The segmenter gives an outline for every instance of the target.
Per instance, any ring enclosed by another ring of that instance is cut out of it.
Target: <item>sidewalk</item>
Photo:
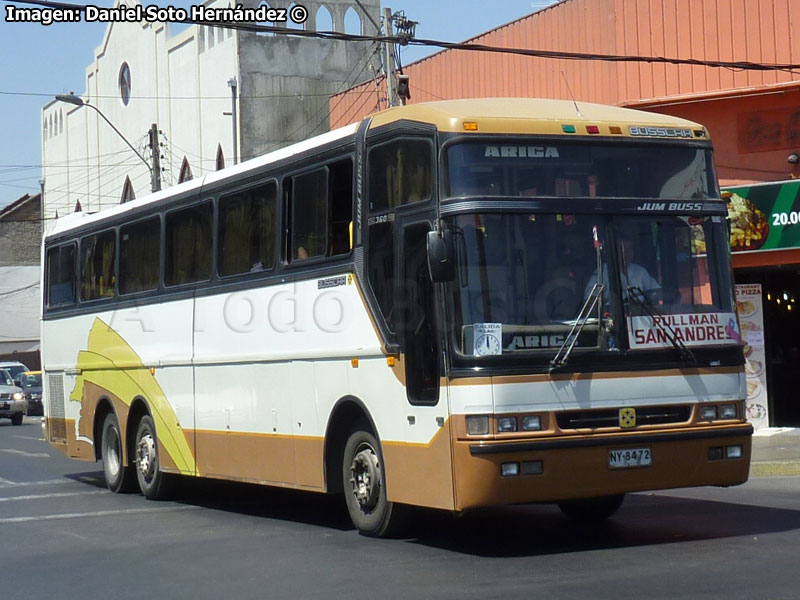
[[[800,475],[800,428],[762,428],[754,433],[750,477],[759,477],[785,475]]]

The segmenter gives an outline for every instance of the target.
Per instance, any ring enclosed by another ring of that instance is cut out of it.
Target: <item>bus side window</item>
[[[292,178],[290,244],[290,261],[307,259],[326,255],[328,210],[327,201],[327,169],[321,168]]]
[[[395,225],[393,215],[389,215],[386,220],[382,220],[369,225],[367,276],[382,313],[390,331],[395,332],[395,299],[394,280],[395,272],[394,249]]]
[[[218,267],[220,276],[227,276],[250,272],[257,272],[272,269],[275,263],[276,234],[277,186],[274,181],[265,185],[221,198],[219,202],[219,221],[218,242],[219,246]]]
[[[353,167],[351,158],[346,158],[329,164],[322,168],[291,178],[290,195],[290,232],[289,261],[318,257],[345,254],[350,251],[350,224],[353,219]]]
[[[432,196],[432,148],[430,142],[424,139],[402,139],[372,148],[369,153],[369,205],[371,214],[392,209],[405,204],[427,200]]]
[[[328,255],[332,256],[349,253],[350,249],[350,224],[353,219],[353,166],[350,158],[329,165],[329,186],[328,184],[330,208],[329,233],[329,242]]]
[[[47,250],[47,304],[51,307],[64,306],[74,304],[75,300],[75,244],[69,244]]]
[[[85,301],[113,297],[115,293],[115,272],[116,236],[115,231],[111,230],[85,237],[81,241],[81,300]]]
[[[156,289],[159,287],[160,273],[161,224],[159,216],[123,226],[120,229],[120,247],[119,288],[120,294],[127,294]]]
[[[168,213],[166,217],[165,280],[167,286],[178,285],[209,280],[211,276],[212,262],[211,250],[212,242],[211,227],[212,217],[211,202],[201,204]]]

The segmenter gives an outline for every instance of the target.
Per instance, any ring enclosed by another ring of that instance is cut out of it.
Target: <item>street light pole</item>
[[[54,96],[56,100],[74,105],[80,107],[87,106],[95,110],[112,129],[143,162],[147,167],[150,173],[151,179],[151,191],[155,192],[161,189],[159,180],[152,166],[142,154],[134,148],[134,147],[104,114],[95,106],[84,101],[79,97],[73,94],[62,94]]]

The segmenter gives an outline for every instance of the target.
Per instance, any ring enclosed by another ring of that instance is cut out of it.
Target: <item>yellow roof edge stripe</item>
[[[370,125],[371,129],[403,119],[433,124],[439,131],[465,133],[462,122],[473,121],[478,122],[478,133],[529,133],[554,134],[570,136],[587,135],[584,125],[600,125],[600,135],[611,135],[608,129],[611,125],[622,127],[622,137],[630,136],[627,125],[704,130],[704,135],[696,139],[708,139],[708,132],[698,123],[673,116],[633,109],[582,102],[577,102],[579,113],[572,100],[521,98],[485,98],[481,99],[447,100],[423,103],[391,108],[374,114]],[[562,129],[563,123],[577,126],[575,134],[566,134]]]

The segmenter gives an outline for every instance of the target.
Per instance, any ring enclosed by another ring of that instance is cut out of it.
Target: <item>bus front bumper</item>
[[[615,434],[574,435],[510,441],[479,441],[457,440],[454,444],[454,464],[457,510],[486,506],[535,502],[553,502],[570,499],[613,495],[638,491],[711,485],[728,486],[744,483],[748,479],[751,451],[752,425],[745,423],[731,426],[714,426]],[[611,456],[625,450],[648,450],[650,464],[631,466],[612,466]]]

